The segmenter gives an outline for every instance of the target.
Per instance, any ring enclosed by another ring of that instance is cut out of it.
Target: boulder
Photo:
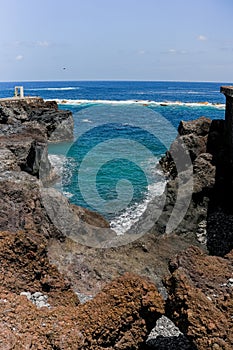
[[[0,148],[6,148],[10,151],[15,155],[15,163],[20,169],[29,173],[46,182],[48,181],[52,181],[54,177],[51,165],[48,158],[47,139],[44,127],[37,123],[26,123],[22,126],[5,126],[0,129]]]
[[[73,140],[73,128],[74,126],[72,114],[69,110],[59,110],[56,101],[45,101],[41,98],[28,98],[30,99],[0,101],[0,124],[17,125],[21,125],[26,122],[36,122],[45,128],[46,134],[49,141],[54,142],[58,142],[69,141]]]
[[[210,128],[212,122],[211,119],[204,117],[200,117],[195,120],[184,122],[186,121],[181,121],[178,127],[178,131],[179,135],[185,135],[194,134],[198,136],[204,136],[208,135]]]
[[[69,306],[56,306],[51,309],[46,307],[38,308],[23,295],[19,295],[0,288],[0,306],[1,328],[0,341],[4,349],[13,348],[17,349],[38,348],[50,350],[55,349],[83,349],[96,350],[107,349],[111,350],[116,349],[122,350],[131,349],[139,350],[145,339],[158,318],[164,313],[164,303],[153,284],[136,276],[128,274],[114,281],[92,300],[83,305],[79,305],[75,307]]]
[[[71,290],[69,281],[60,274],[55,266],[50,264],[47,255],[46,246],[47,248],[47,240],[36,232],[32,233],[32,232],[19,231],[15,233],[6,231],[4,232],[0,232],[0,255],[1,277],[1,288],[5,289],[17,294],[23,293],[27,293],[31,294],[41,292],[48,298],[49,305],[53,306],[60,305],[65,305],[74,306],[79,304],[79,302],[76,294]]]
[[[231,282],[232,276],[232,261],[227,256],[224,258],[206,255],[203,251],[196,247],[191,247],[184,252],[176,256],[170,263],[170,269],[172,276],[166,280],[166,284],[169,296],[166,307],[166,315],[172,319],[182,332],[188,336],[190,340],[196,344],[198,350],[211,349],[231,349],[233,346],[233,322],[232,318],[233,306],[233,290]]]

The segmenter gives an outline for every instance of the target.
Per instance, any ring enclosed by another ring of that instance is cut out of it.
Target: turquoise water
[[[75,139],[73,143],[66,143],[49,146],[50,159],[62,178],[55,186],[60,190],[74,203],[100,212],[112,222],[112,227],[120,233],[127,229],[142,213],[153,196],[163,192],[165,181],[163,173],[157,168],[158,160],[166,151],[177,134],[176,130],[180,120],[191,120],[201,116],[206,116],[212,119],[222,119],[224,115],[224,96],[219,93],[219,87],[225,83],[192,83],[170,82],[30,82],[22,83],[0,83],[0,97],[13,96],[13,85],[23,85],[27,96],[40,96],[46,99],[55,99],[59,104],[59,108],[71,110],[74,116],[75,128]]]

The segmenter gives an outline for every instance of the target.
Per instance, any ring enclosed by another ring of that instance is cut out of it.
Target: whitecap
[[[163,101],[141,100],[99,100],[77,99],[65,99],[67,100],[61,99],[55,99],[55,100],[58,104],[77,105],[84,105],[88,104],[93,105],[99,104],[118,105],[138,105],[147,107],[150,106],[176,106],[197,107],[210,107],[219,109],[223,109],[225,108],[225,104],[219,103],[212,103],[207,101],[205,102],[192,102],[170,101]]]
[[[59,91],[74,90],[78,90],[81,88],[79,87],[50,87],[46,88],[28,88],[24,90],[33,91]]]
[[[88,119],[82,119],[82,122],[88,123],[92,123],[92,121]]]

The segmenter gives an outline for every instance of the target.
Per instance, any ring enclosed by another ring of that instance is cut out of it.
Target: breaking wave
[[[55,99],[55,100],[58,104],[75,105],[95,104],[120,105],[131,105],[152,106],[177,106],[198,107],[211,107],[219,109],[223,109],[225,108],[225,104],[218,103],[204,102],[192,102],[170,101],[162,101],[156,102],[158,101],[144,100],[97,100],[79,99],[75,100],[71,99]]]

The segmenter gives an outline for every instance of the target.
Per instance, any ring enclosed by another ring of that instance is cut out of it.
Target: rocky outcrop
[[[70,112],[58,111],[56,103],[35,99],[0,102],[0,256],[1,276],[0,299],[0,345],[5,349],[110,349],[133,349],[144,350],[149,346],[153,349],[199,349],[231,349],[233,345],[232,333],[233,293],[232,267],[233,263],[232,238],[232,226],[231,195],[232,173],[224,139],[225,131],[224,121],[211,121],[205,117],[192,122],[180,122],[179,135],[161,162],[162,167],[170,178],[167,185],[165,207],[159,221],[150,231],[131,243],[101,248],[92,248],[87,244],[93,239],[101,240],[109,239],[116,243],[119,238],[109,228],[109,224],[99,214],[71,205],[67,199],[54,189],[43,187],[41,169],[44,170],[44,179],[51,178],[51,168],[47,155],[48,138],[53,141],[71,139],[72,121]],[[187,147],[192,163],[194,184],[189,208],[183,220],[172,234],[163,235],[166,224],[176,201],[179,180],[184,184],[181,199],[184,199],[190,184],[190,169],[181,153],[181,143]],[[199,248],[190,245],[198,245],[224,257],[208,256]],[[77,296],[93,299],[80,304]],[[145,342],[148,335],[156,324],[151,337]],[[179,175],[175,165],[179,163]],[[177,328],[166,317],[174,321]]]
[[[85,223],[86,223],[95,227],[106,228],[110,228],[109,222],[97,212],[91,211],[85,208],[74,205],[71,205],[71,207],[74,213],[75,214]]]
[[[223,258],[211,256],[208,256],[196,247],[190,247],[189,249],[175,257],[170,263],[170,269],[172,275],[166,282],[169,296],[166,307],[166,312],[168,316],[172,318],[181,331],[185,333],[196,345],[198,350],[211,349],[232,349],[233,345],[233,322],[232,318],[233,306],[233,281],[232,276],[233,266],[232,253]]]
[[[22,292],[28,292],[32,293],[39,292],[48,296],[48,303],[52,306],[61,305],[68,306],[75,306],[79,304],[77,296],[70,287],[70,283],[60,274],[55,266],[50,264],[48,259],[46,250],[47,244],[47,240],[41,235],[36,232],[24,232],[26,231],[10,232],[0,232],[0,264],[2,273],[1,274],[1,288],[12,292],[18,295]]]
[[[116,349],[122,350],[131,349],[142,349],[142,345],[148,333],[153,326],[156,320],[164,311],[164,303],[153,284],[147,282],[136,276],[130,275],[125,275],[112,283],[100,293],[95,299],[77,307],[65,306],[60,305],[49,309],[45,307],[39,309],[23,295],[20,296],[12,292],[6,291],[2,288],[0,290],[0,310],[1,320],[0,324],[1,328],[0,340],[2,348],[7,349],[19,349],[38,348],[50,350],[55,349],[91,349],[96,350],[107,349],[111,350]]]
[[[83,297],[88,296],[93,297],[104,287],[114,279],[127,272],[131,272],[150,279],[157,287],[161,294],[165,299],[167,294],[161,279],[169,273],[168,266],[168,262],[174,255],[190,246],[191,244],[195,244],[195,240],[190,237],[183,237],[175,235],[171,235],[161,236],[150,233],[133,242],[118,247],[100,248],[89,247],[76,242],[71,238],[67,238],[62,242],[55,239],[50,239],[48,247],[48,255],[51,263],[57,266],[60,272],[69,278],[73,289]]]
[[[24,230],[33,234],[36,232],[47,238],[52,237],[63,237],[59,231],[52,223],[44,207],[43,200],[41,194],[41,184],[36,178],[22,171],[7,171],[0,174],[0,228],[7,231],[16,232],[20,230]]]
[[[20,100],[9,99],[4,101],[0,101],[0,124],[17,125],[21,125],[28,122],[36,122],[45,128],[48,140],[52,142],[61,142],[73,140],[73,128],[74,126],[72,114],[70,111],[64,110],[59,110],[56,101],[45,101],[41,98],[27,98],[25,99],[18,99]]]
[[[22,99],[16,100],[14,99],[0,100],[0,148],[5,148],[11,151],[16,156],[16,163],[20,169],[39,178],[45,183],[51,182],[55,180],[57,176],[51,166],[48,156],[48,142],[55,142],[73,140],[73,120],[71,112],[58,110],[57,102],[46,102],[42,99],[38,98]]]
[[[0,147],[5,148],[12,152],[15,156],[15,163],[20,169],[29,173],[46,182],[53,179],[54,175],[53,174],[51,165],[48,158],[47,141],[47,137],[45,133],[45,128],[37,123],[26,123],[22,126],[8,125],[0,126]]]
[[[18,165],[17,164],[17,159],[15,155],[8,149],[3,147],[4,148],[0,148],[0,173],[6,171],[11,171],[11,170],[15,171],[19,171],[20,169]]]
[[[173,179],[177,177],[177,171],[175,161],[182,165],[180,170],[185,170],[186,163],[182,164],[182,156],[185,152],[187,150],[189,154],[190,158],[192,162],[202,153],[207,153],[207,140],[211,124],[211,119],[204,117],[199,118],[199,119],[187,122],[181,121],[178,127],[178,135],[176,139],[171,145],[170,150],[166,152],[166,155],[160,160],[160,164],[163,170],[169,177]],[[182,146],[186,146],[186,150]]]
[[[164,210],[158,223],[154,229],[164,233],[164,231],[177,199],[178,188],[181,186],[188,189],[191,176],[193,183],[193,189],[190,190],[192,194],[190,203],[187,211],[181,223],[176,227],[175,232],[179,234],[195,233],[198,241],[208,247],[211,254],[223,255],[230,251],[233,247],[233,227],[232,196],[233,192],[232,179],[232,166],[227,149],[225,138],[225,124],[224,120],[211,120],[203,117],[196,120],[188,122],[181,122],[178,129],[179,131],[177,138],[171,146],[170,150],[160,162],[163,169],[167,174],[169,179],[167,186],[167,195]],[[193,168],[193,171],[189,174],[185,161],[182,166],[182,154],[180,146],[182,142],[189,153]],[[178,178],[176,166],[177,158],[181,165]],[[185,198],[186,194],[184,190],[183,198],[179,198],[180,203]]]

